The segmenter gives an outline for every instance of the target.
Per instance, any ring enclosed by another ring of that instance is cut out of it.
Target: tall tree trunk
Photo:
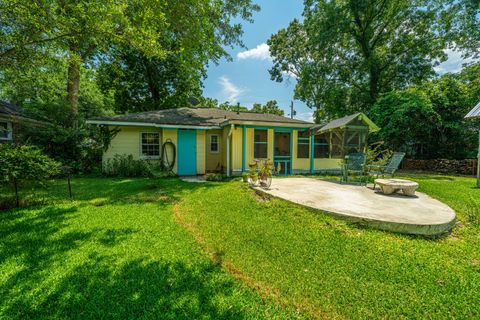
[[[80,72],[81,60],[76,54],[72,53],[69,60],[68,64],[67,85],[67,103],[69,104],[72,115],[76,118],[78,111],[78,102],[80,86]]]
[[[371,105],[368,107],[371,107],[376,102],[378,95],[378,90],[380,78],[380,72],[376,64],[372,64],[370,68],[369,83],[369,89],[370,101]]]

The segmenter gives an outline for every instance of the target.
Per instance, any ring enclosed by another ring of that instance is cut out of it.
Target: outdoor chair
[[[388,175],[392,178],[394,178],[395,174],[399,167],[405,155],[405,153],[401,152],[395,152],[390,159],[387,165],[382,166],[374,165],[369,165],[367,166],[368,174],[375,176],[375,179],[379,177],[380,175],[383,179],[386,175]],[[375,189],[376,185],[374,182],[374,186],[373,189]]]
[[[367,178],[368,177],[365,170],[366,156],[364,153],[353,153],[345,156],[345,162],[342,166],[342,183],[349,183],[349,176],[360,176],[360,184],[366,184]]]

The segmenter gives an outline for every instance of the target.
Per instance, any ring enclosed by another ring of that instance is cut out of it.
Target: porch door
[[[178,175],[183,176],[192,176],[197,174],[196,153],[196,130],[185,130],[179,129],[178,132],[178,170]]]
[[[291,153],[291,147],[292,143],[291,138],[291,132],[281,132],[275,131],[274,138],[274,163],[276,168],[279,175],[287,175],[292,173],[291,158],[292,154]]]

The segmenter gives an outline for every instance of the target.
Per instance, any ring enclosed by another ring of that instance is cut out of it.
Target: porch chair
[[[361,177],[360,183],[363,184],[362,180],[365,179],[365,185],[366,183],[367,175],[365,169],[366,157],[366,153],[352,153],[345,157],[345,162],[342,166],[342,183],[348,183],[350,175],[357,175]]]
[[[388,175],[392,178],[394,178],[395,174],[399,167],[402,161],[405,156],[405,152],[394,152],[387,165],[384,166],[372,165],[367,166],[368,174],[375,176],[375,179],[379,177],[380,176],[385,177],[385,175]],[[374,182],[374,186],[373,189],[375,189],[376,185]]]

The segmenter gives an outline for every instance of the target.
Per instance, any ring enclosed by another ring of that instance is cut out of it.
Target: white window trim
[[[146,131],[148,132],[140,132],[139,141],[139,150],[140,156],[138,157],[142,160],[159,160],[161,157],[161,148],[162,144],[161,141],[161,137],[160,132],[150,132]],[[143,155],[142,148],[143,143],[142,142],[142,135],[145,134],[151,134],[154,133],[159,135],[159,155],[157,156],[147,156]]]
[[[13,140],[13,133],[12,126],[12,122],[8,121],[6,121],[0,120],[1,123],[6,123],[7,125],[7,131],[8,133],[6,138],[4,137],[0,137],[0,140],[5,141],[9,141]]]
[[[209,149],[210,153],[214,153],[216,154],[220,152],[220,148],[219,135],[217,134],[213,134],[211,135],[210,136],[210,140]],[[217,137],[217,151],[212,151],[212,137],[215,136]]]

